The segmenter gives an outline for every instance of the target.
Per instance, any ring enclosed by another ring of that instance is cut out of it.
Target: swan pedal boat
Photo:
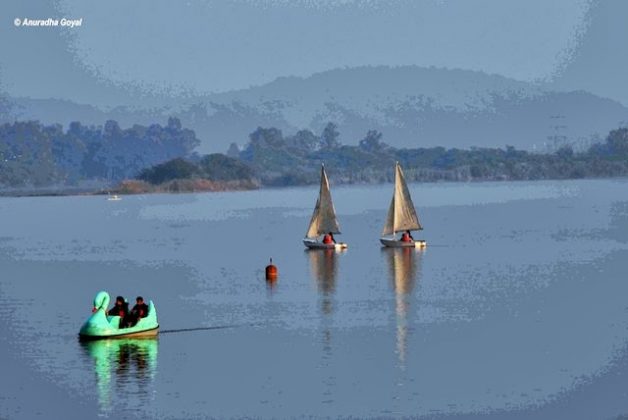
[[[334,249],[338,250],[347,249],[348,245],[342,242],[338,243],[334,243],[328,244],[313,239],[307,238],[303,238],[303,242],[306,247],[310,249]]]
[[[425,240],[415,240],[408,242],[402,241],[395,238],[380,238],[380,242],[386,247],[401,248],[424,248],[428,245]]]
[[[97,310],[88,318],[79,331],[79,338],[82,340],[92,340],[114,338],[136,338],[153,337],[157,335],[159,331],[159,326],[155,307],[151,299],[148,305],[149,309],[146,317],[140,318],[134,326],[125,328],[119,328],[120,316],[109,316],[106,314],[110,299],[108,292],[100,291],[94,299],[94,308]]]

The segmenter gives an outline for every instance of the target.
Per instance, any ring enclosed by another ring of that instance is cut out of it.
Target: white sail
[[[382,236],[385,236],[394,234],[394,219],[395,209],[394,211],[395,203],[395,199],[394,195],[393,195],[386,218],[385,224],[382,232]]]
[[[315,238],[323,234],[330,232],[336,234],[340,233],[337,219],[331,196],[328,179],[323,165],[321,172],[321,176],[319,196],[306,234],[306,238]]]
[[[421,226],[405,180],[401,166],[397,162],[395,172],[395,185],[393,197],[389,208],[384,227],[382,232],[382,236],[392,235],[398,232],[409,230],[422,230]]]

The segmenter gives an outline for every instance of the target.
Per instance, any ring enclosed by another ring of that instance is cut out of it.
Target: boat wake
[[[264,324],[236,324],[234,325],[215,326],[205,327],[183,328],[178,329],[160,330],[160,334],[179,333],[184,332],[207,331],[224,329],[237,328],[251,326],[260,326]]]

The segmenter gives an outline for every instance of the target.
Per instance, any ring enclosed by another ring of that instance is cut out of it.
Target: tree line
[[[71,185],[81,181],[97,179],[110,183],[116,183],[123,179],[134,177],[144,169],[171,159],[184,156],[189,156],[200,143],[192,130],[182,128],[180,121],[175,118],[170,118],[165,126],[154,124],[147,126],[137,125],[123,130],[116,121],[108,121],[102,126],[86,126],[78,122],[71,123],[66,131],[58,124],[46,125],[33,121],[7,123],[0,125],[0,185],[11,187],[45,186],[54,184]]]
[[[249,165],[262,184],[279,186],[317,183],[320,164],[324,162],[329,172],[338,183],[392,182],[394,161],[401,162],[408,179],[414,181],[429,181],[518,180],[563,179],[624,176],[628,175],[628,128],[622,128],[611,131],[603,142],[594,144],[584,151],[576,152],[568,145],[563,146],[553,153],[535,153],[517,149],[511,146],[503,148],[484,148],[474,147],[467,149],[437,147],[423,148],[395,148],[384,142],[382,133],[371,129],[354,145],[343,145],[336,124],[328,123],[319,135],[307,130],[300,131],[293,135],[285,136],[276,128],[259,128],[250,135],[249,141],[241,150],[233,144],[227,154]]]
[[[45,125],[31,121],[0,124],[0,186],[19,187],[57,185],[72,185],[87,180],[100,180],[112,186],[126,179],[137,179],[147,184],[157,185],[183,179],[211,181],[211,189],[222,185],[265,186],[282,186],[318,183],[320,166],[323,162],[336,183],[371,183],[392,181],[394,161],[399,161],[403,166],[407,178],[412,181],[440,181],[567,179],[574,178],[628,176],[628,127],[611,131],[603,142],[594,144],[585,150],[576,152],[569,146],[564,146],[552,153],[533,153],[508,146],[504,148],[477,148],[464,149],[437,147],[395,148],[385,142],[383,133],[371,129],[353,145],[343,144],[337,126],[330,121],[319,133],[304,129],[286,136],[278,128],[258,128],[249,135],[248,142],[242,147],[232,144],[226,154],[197,155],[193,150],[201,143],[193,131],[182,127],[178,119],[170,118],[165,126],[155,124],[122,129],[116,121],[108,121],[102,126],[85,126],[78,122],[71,123],[66,131],[61,125]]]

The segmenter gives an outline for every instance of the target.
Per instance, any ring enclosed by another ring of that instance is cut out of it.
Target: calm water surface
[[[332,188],[347,252],[305,252],[301,242],[316,199],[316,187],[210,194],[130,196],[113,203],[101,197],[0,198],[0,358],[0,418],[80,418],[107,417],[177,418],[232,417],[348,417],[500,418],[616,418],[628,413],[628,180],[459,184],[417,184],[409,186],[425,228],[421,236],[429,241],[426,251],[382,249],[377,242],[393,186]],[[157,340],[123,340],[79,344],[76,335],[100,289],[132,299],[139,294],[156,302],[162,333]],[[271,255],[281,271],[278,281],[270,286],[263,278],[263,269]]]

